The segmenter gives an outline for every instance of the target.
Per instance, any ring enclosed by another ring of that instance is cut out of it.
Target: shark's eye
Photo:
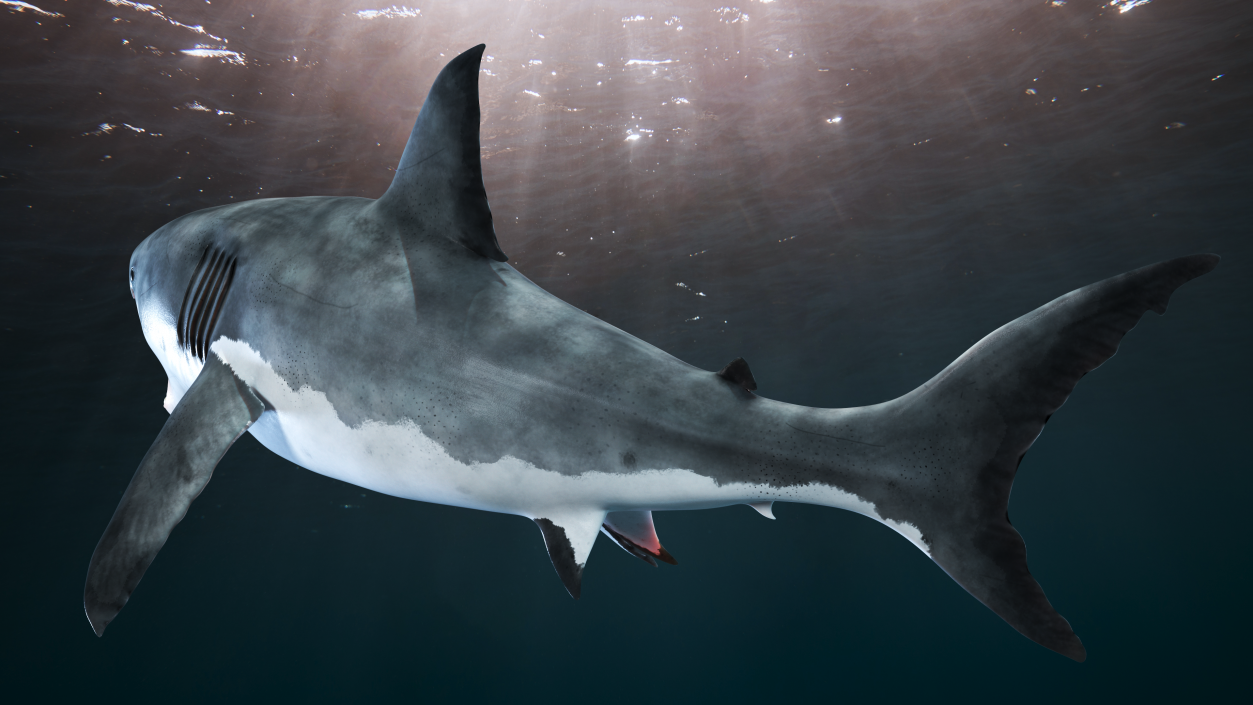
[[[132,266],[129,271],[129,287],[133,300],[135,297],[134,283],[135,279],[135,270]]]

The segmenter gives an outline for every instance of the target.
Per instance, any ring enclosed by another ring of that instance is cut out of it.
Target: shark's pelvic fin
[[[655,530],[651,511],[616,511],[607,514],[601,528],[602,532],[627,552],[638,557],[656,567],[656,559],[672,565],[678,565],[677,561],[661,544]]]
[[[213,354],[209,354],[204,368],[177,406],[139,466],[93,554],[84,590],[84,609],[98,637],[121,610],[176,524],[182,520],[190,505],[207,484],[219,460],[244,431],[259,418],[264,409],[262,402]]]
[[[746,361],[742,358],[736,358],[729,363],[721,370],[717,374],[721,377],[731,382],[740,386],[748,392],[754,392],[757,388],[757,384]]]
[[[585,511],[567,511],[551,512],[534,518],[542,533],[553,565],[567,590],[573,598],[578,599],[581,593],[581,577],[606,512],[599,510]]]
[[[499,247],[483,182],[480,154],[480,111],[478,91],[479,66],[485,45],[478,45],[450,61],[437,77],[418,116],[389,189],[375,205],[403,226],[402,237],[445,237],[486,258],[503,262],[508,259]]]
[[[763,501],[759,502],[749,503],[748,506],[750,506],[764,517],[772,520],[776,519],[772,510],[773,501]]]

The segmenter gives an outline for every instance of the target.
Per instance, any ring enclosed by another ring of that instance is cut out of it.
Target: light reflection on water
[[[105,0],[111,5],[122,8],[126,8],[148,14],[152,17],[179,28],[189,30],[220,42],[227,42],[223,38],[206,31],[202,25],[187,25],[167,15],[156,7],[150,4],[132,2],[131,0]]]
[[[394,5],[390,7],[378,10],[360,10],[356,11],[355,15],[360,18],[366,20],[385,19],[408,18],[416,18],[420,16],[422,12],[418,9]]]
[[[224,49],[213,48],[203,45],[197,45],[195,48],[180,50],[180,53],[189,56],[205,58],[216,58],[228,63],[242,66],[246,64],[246,60],[244,56],[237,52]]]
[[[0,0],[0,6],[3,6],[12,11],[21,12],[30,12],[36,15],[53,18],[58,17],[64,17],[62,13],[47,11],[34,5],[18,0]]]

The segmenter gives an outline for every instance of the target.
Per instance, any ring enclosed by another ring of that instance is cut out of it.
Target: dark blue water
[[[5,546],[0,676],[6,700],[246,701],[472,700],[511,701],[1010,700],[1034,702],[1214,699],[1243,689],[1250,631],[1247,455],[1253,208],[1253,9],[1248,2],[1002,1],[445,2],[400,6],[332,0],[174,2],[152,7],[116,0],[2,0],[0,55],[0,372],[4,397],[0,524]],[[1087,645],[1089,661],[1077,665],[1022,638],[893,531],[857,515],[803,505],[778,505],[773,523],[744,508],[658,514],[658,532],[682,565],[655,570],[601,541],[587,567],[581,601],[566,596],[530,521],[379,496],[293,467],[245,437],[232,449],[104,639],[95,638],[81,610],[87,561],[136,465],[165,421],[163,370],[145,346],[125,280],[130,250],[163,222],[199,208],[263,196],[382,194],[432,77],[450,56],[483,41],[491,58],[481,76],[484,172],[500,242],[516,268],[561,297],[698,366],[715,370],[737,355],[749,359],[763,396],[813,406],[853,406],[894,398],[926,380],[988,331],[1075,287],[1164,258],[1211,250],[1225,257],[1219,269],[1179,290],[1166,317],[1148,314],[1109,363],[1086,377],[1023,462],[1011,503],[1035,576]]]

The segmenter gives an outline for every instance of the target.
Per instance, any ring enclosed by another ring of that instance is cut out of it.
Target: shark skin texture
[[[1217,266],[1216,255],[1194,255],[1151,265],[1078,289],[993,331],[927,383],[898,399],[862,408],[820,410],[761,398],[748,364],[738,357],[717,373],[698,369],[544,292],[508,264],[494,233],[480,166],[478,80],[482,44],[453,59],[434,80],[388,191],[377,200],[339,197],[264,199],[211,208],[182,216],[154,232],[134,250],[129,274],[145,338],[167,372],[169,420],[142,463],[92,558],[83,601],[97,635],[118,615],[154,557],[233,441],[246,430],[273,452],[309,470],[389,495],[525,516],[537,524],[562,583],[578,599],[585,565],[598,532],[649,564],[677,563],[657,538],[651,512],[748,504],[770,519],[775,501],[812,503],[855,511],[895,529],[1024,636],[1077,662],[1086,649],[1028,570],[1024,542],[1007,517],[1009,494],[1018,463],[1081,377],[1107,360],[1146,310],[1164,313],[1173,290]]]

